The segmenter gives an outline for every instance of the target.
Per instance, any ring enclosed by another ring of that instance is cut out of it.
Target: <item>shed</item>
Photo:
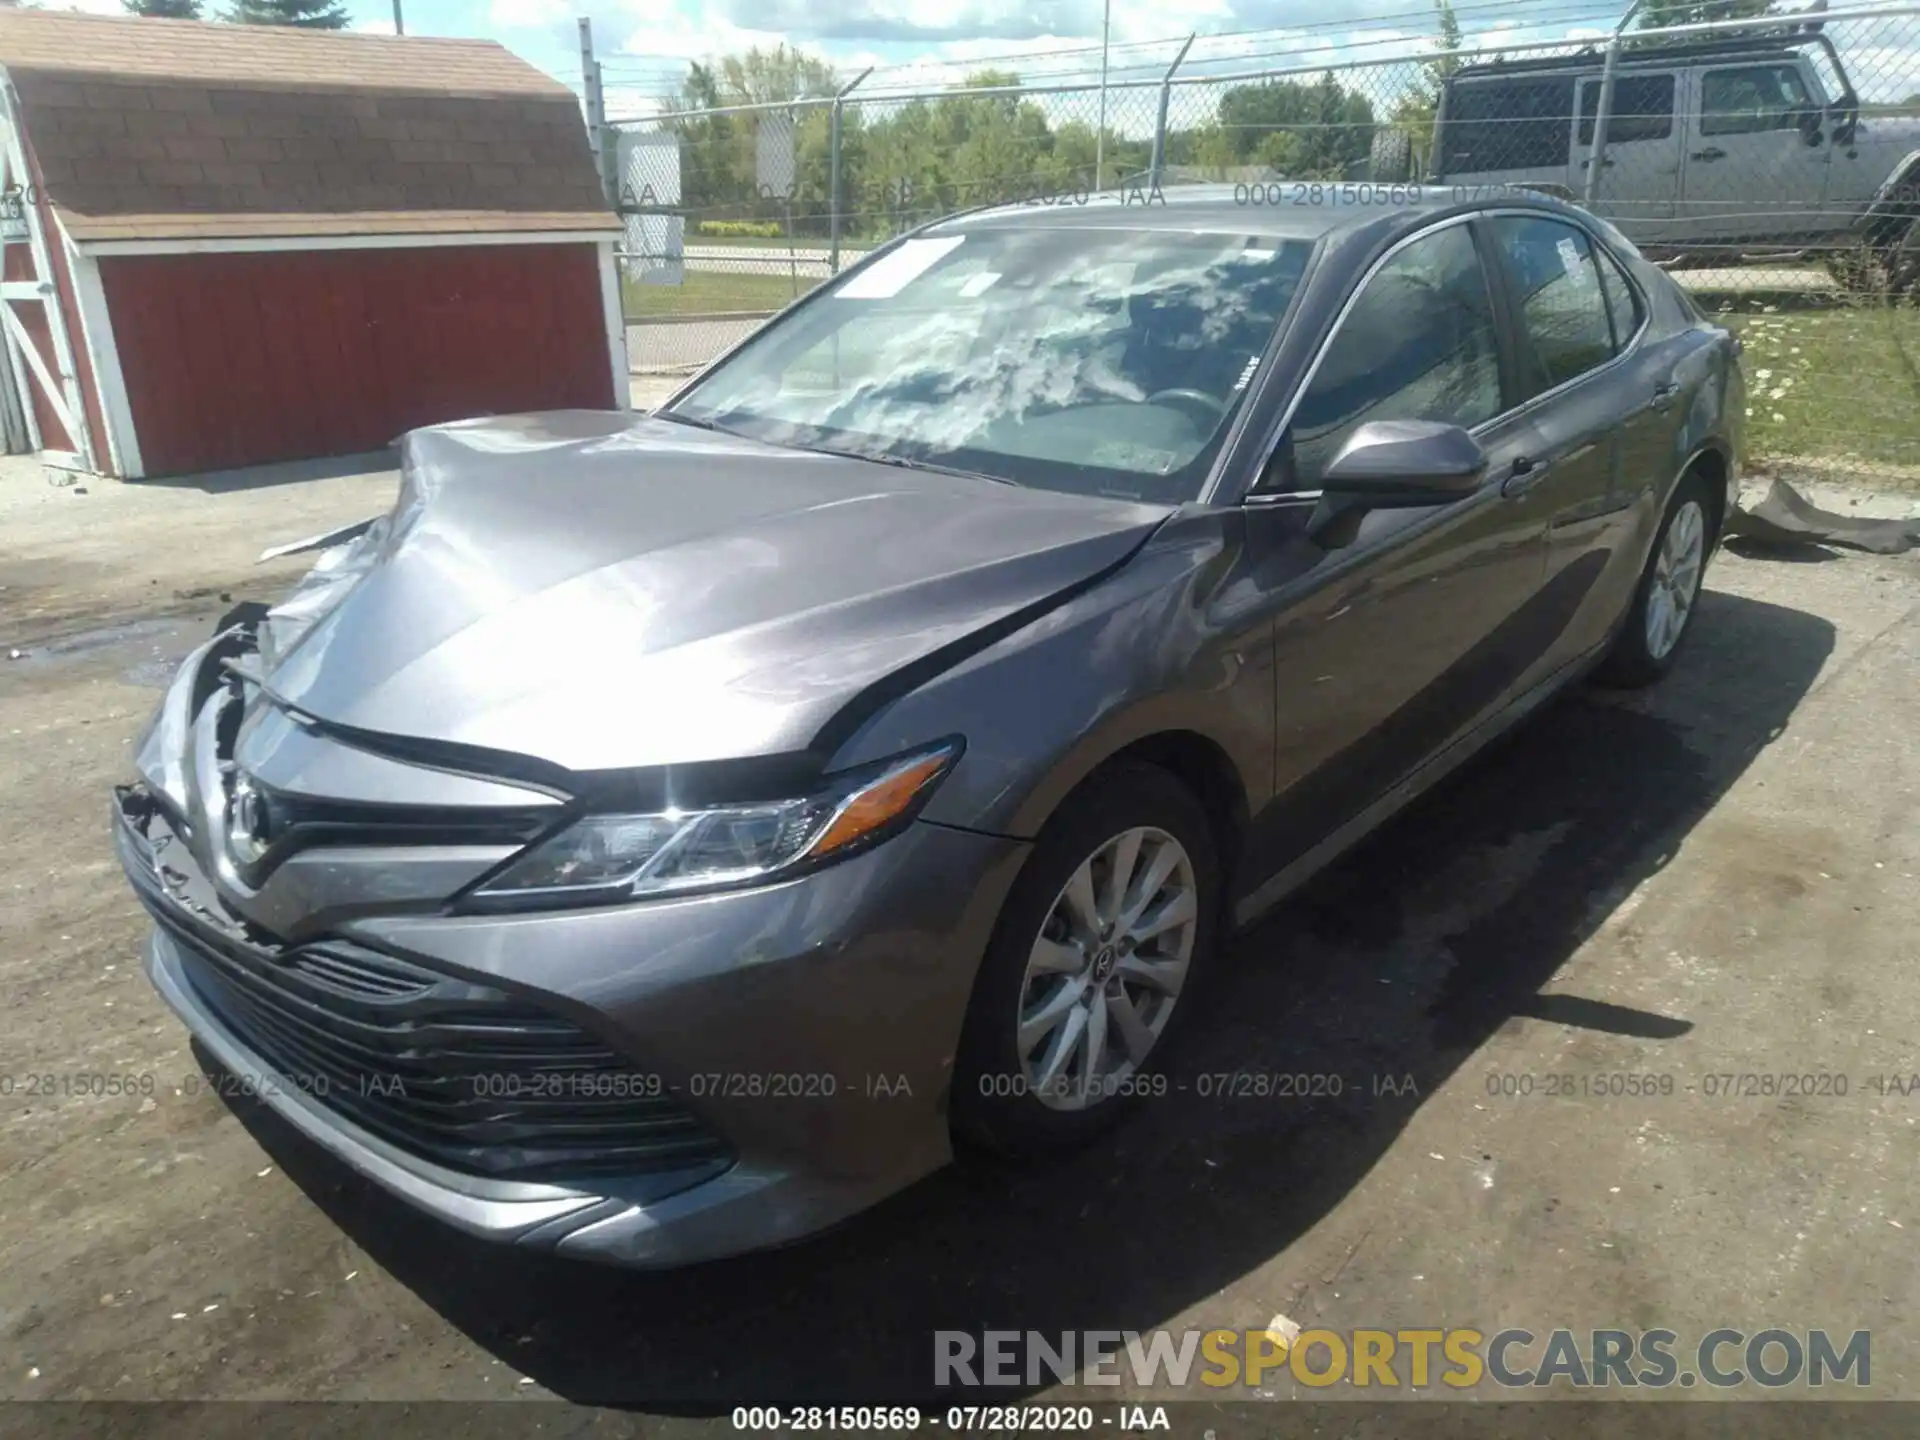
[[[85,470],[134,478],[380,449],[414,426],[477,415],[564,408],[627,408],[628,374],[614,245],[618,237],[575,95],[496,43],[0,9],[0,259],[0,322],[10,383],[0,384],[0,412],[21,448]]]

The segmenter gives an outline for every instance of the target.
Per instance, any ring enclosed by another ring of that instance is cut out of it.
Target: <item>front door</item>
[[[1615,224],[1638,244],[1665,238],[1673,228],[1680,190],[1684,123],[1679,110],[1681,86],[1679,72],[1627,72],[1617,76],[1605,141],[1598,157],[1599,175],[1591,208]],[[1603,82],[1599,76],[1582,80],[1578,126],[1575,133],[1573,174],[1576,193],[1584,200],[1595,157],[1596,128]]]
[[[1808,239],[1831,227],[1824,207],[1831,146],[1800,67],[1791,60],[1710,67],[1695,72],[1677,238],[1699,244],[1789,242]]]
[[[1512,411],[1512,366],[1473,225],[1458,221],[1408,241],[1368,279],[1307,383],[1282,438],[1268,493],[1254,497],[1250,515],[1270,506],[1267,524],[1294,526],[1272,552],[1287,569],[1275,601],[1275,801],[1256,826],[1250,867],[1256,875],[1277,873],[1508,698],[1537,659],[1542,638],[1527,617],[1544,572],[1545,508],[1529,495],[1504,493],[1505,480],[1541,443],[1535,427]],[[1472,497],[1428,507],[1378,510],[1308,540],[1302,533],[1325,467],[1360,423],[1391,419],[1444,420],[1472,430],[1491,458],[1484,485]]]

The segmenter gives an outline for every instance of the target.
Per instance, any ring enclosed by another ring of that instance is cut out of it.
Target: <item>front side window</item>
[[[1614,352],[1612,329],[1591,245],[1583,230],[1558,220],[1504,215],[1491,222],[1496,245],[1519,298],[1522,321],[1536,361],[1524,391],[1530,396],[1551,389],[1610,360]]]
[[[1795,128],[1809,104],[1809,94],[1797,68],[1789,65],[1768,65],[1709,71],[1703,77],[1701,135],[1733,135]]]
[[[1312,245],[1244,234],[1045,225],[992,227],[909,239],[762,332],[715,370],[666,414],[777,444],[947,466],[1029,486],[1177,504],[1197,496],[1270,339],[1292,302]]]
[[[1356,427],[1368,421],[1418,419],[1475,427],[1503,410],[1497,334],[1482,266],[1467,225],[1452,225],[1403,248],[1368,280],[1329,345],[1295,409],[1290,429],[1294,488],[1317,489],[1325,469]]]
[[[1673,134],[1676,82],[1673,74],[1619,76],[1616,80],[1613,106],[1607,129],[1607,144],[1668,139]],[[1604,86],[1602,81],[1589,81],[1582,89],[1579,143],[1586,146],[1594,143],[1600,99]]]

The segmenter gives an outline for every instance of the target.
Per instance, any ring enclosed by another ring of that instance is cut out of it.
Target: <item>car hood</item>
[[[278,613],[304,614],[298,639],[263,658],[263,684],[283,705],[343,728],[515,753],[579,772],[772,755],[806,749],[832,717],[879,681],[1074,588],[1125,559],[1170,512],[1163,506],[1067,495],[772,446],[666,421],[593,411],[475,420],[413,432],[405,442],[401,497],[393,513],[349,546],[323,557],[305,601],[298,592]]]

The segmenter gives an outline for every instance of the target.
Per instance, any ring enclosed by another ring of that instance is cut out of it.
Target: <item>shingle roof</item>
[[[522,230],[604,231],[617,229],[596,176],[577,100],[565,87],[493,42],[377,35],[0,9],[0,57],[19,97],[23,130],[39,168],[38,180],[75,240]]]

